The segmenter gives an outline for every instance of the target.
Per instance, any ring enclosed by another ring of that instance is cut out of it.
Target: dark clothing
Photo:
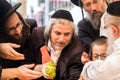
[[[81,55],[84,50],[83,51],[83,47],[80,41],[80,39],[79,41],[77,36],[76,39],[72,40],[72,42],[62,50],[61,54],[57,63],[56,72],[56,76],[54,80],[78,80],[78,79],[83,67],[83,65],[80,60],[81,60]],[[41,53],[40,48],[45,45],[46,40],[44,36],[44,27],[38,27],[34,29],[32,33],[32,43],[34,47],[35,48],[31,48],[35,50],[34,53],[29,53],[25,55],[26,59],[26,62],[30,63],[32,62],[37,64],[41,64],[42,62]],[[46,79],[42,77],[43,78],[37,79],[40,80],[46,80]]]
[[[89,51],[90,45],[98,36],[99,38],[99,30],[95,30],[89,20],[85,19],[84,19],[78,23],[78,30],[79,28],[78,32],[79,38],[82,42],[84,46],[86,52],[88,53]]]
[[[0,66],[1,64],[3,68],[15,68],[21,65],[21,61],[23,60],[10,60],[2,58],[0,58]],[[27,39],[26,40],[23,44],[25,45],[21,45],[21,47],[17,49],[15,49],[16,51],[23,54],[27,52],[28,52],[29,48],[28,50],[29,43],[27,42],[29,42],[29,38]],[[8,42],[9,42],[9,41],[8,40]]]
[[[1,79],[2,67],[0,64],[0,79]]]
[[[4,25],[0,27],[0,43],[13,43],[21,45],[20,46],[20,48],[18,48],[14,49],[18,52],[23,54],[28,53],[30,48],[31,48],[29,43],[31,42],[29,42],[30,38],[30,25],[26,22],[25,21],[19,13],[15,11],[17,15],[23,24],[22,31],[22,38],[18,40],[18,39],[15,38],[9,34],[8,33],[6,29],[6,26]],[[11,60],[0,58],[0,76],[1,74],[2,68],[15,68],[21,65],[22,60]]]
[[[4,68],[15,68],[20,66],[22,62],[22,60],[10,60],[2,58],[0,58],[0,74],[1,76],[2,68],[6,69]],[[29,41],[29,37],[24,38],[26,37],[23,38],[25,39],[20,42],[23,44],[15,43],[18,44],[22,47],[15,49],[15,50],[20,53],[24,54],[29,52],[29,44],[30,46]],[[9,40],[4,37],[4,40],[2,35],[1,37],[0,35],[0,43],[6,43],[11,42],[9,43],[14,43],[14,41],[9,41],[10,39]],[[19,79],[14,79],[17,80]]]
[[[22,38],[19,40],[16,39],[10,36],[9,35],[2,32],[0,32],[0,43],[13,43],[21,45],[20,46],[20,48],[14,48],[16,51],[23,54],[28,52],[29,50],[29,44],[30,46],[29,41],[30,36],[26,34],[29,34],[25,32],[27,32],[28,29],[29,31],[29,27],[27,26],[23,26],[22,33]],[[0,64],[2,67],[3,68],[15,68],[21,65],[21,61],[23,60],[10,60],[2,58],[0,58]]]

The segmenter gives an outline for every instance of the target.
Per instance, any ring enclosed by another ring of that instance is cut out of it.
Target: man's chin
[[[56,50],[61,50],[65,47],[56,46],[55,49]]]
[[[98,12],[94,13],[92,15],[94,18],[99,17],[103,16],[102,15],[102,13]]]
[[[22,35],[17,35],[12,37],[16,38],[14,39],[21,40],[22,39]]]
[[[17,37],[19,36],[15,37],[13,37],[17,40],[21,40],[23,38],[21,37]]]

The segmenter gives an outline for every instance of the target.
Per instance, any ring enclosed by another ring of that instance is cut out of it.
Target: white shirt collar
[[[57,63],[58,60],[60,56],[62,50],[53,50],[55,49],[51,46],[51,42],[52,41],[48,40],[48,50],[50,51],[51,59],[55,62],[53,63]]]

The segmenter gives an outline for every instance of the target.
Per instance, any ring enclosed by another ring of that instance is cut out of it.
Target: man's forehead
[[[83,4],[84,3],[87,3],[97,1],[101,1],[99,0],[81,0]]]
[[[12,22],[13,24],[16,20],[20,20],[19,19],[16,13],[14,13],[6,20],[6,24],[10,24]]]
[[[15,26],[17,24],[19,23],[17,22],[21,22],[19,18],[15,12],[14,14],[10,16],[8,20],[6,21],[5,26],[8,28]]]

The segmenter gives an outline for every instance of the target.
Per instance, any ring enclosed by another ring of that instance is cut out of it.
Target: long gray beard
[[[95,17],[91,15],[87,12],[87,18],[91,23],[92,24],[94,29],[97,30],[100,28],[100,21],[101,23],[100,19],[101,21],[101,16]]]

